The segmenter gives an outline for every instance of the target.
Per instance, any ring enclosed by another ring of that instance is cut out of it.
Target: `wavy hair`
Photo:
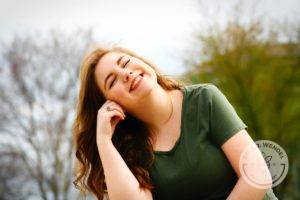
[[[141,60],[153,68],[157,76],[157,82],[163,89],[167,90],[182,89],[183,84],[181,82],[163,75],[162,75],[154,64],[130,50],[122,47],[115,46],[113,47],[98,47],[85,55],[80,67],[80,84],[75,119],[72,126],[74,147],[76,156],[75,167],[75,179],[73,183],[81,192],[85,197],[86,192],[92,192],[97,198],[102,200],[107,191],[107,187],[105,182],[104,171],[98,151],[96,141],[96,132],[97,112],[106,100],[104,96],[96,84],[95,77],[95,68],[100,59],[106,54],[110,52],[121,52],[137,58]],[[154,162],[154,156],[150,138],[151,130],[147,127],[145,123],[128,113],[126,119],[118,123],[112,138],[112,142],[131,171],[137,179],[141,187],[152,190],[154,187],[151,182],[148,170]]]

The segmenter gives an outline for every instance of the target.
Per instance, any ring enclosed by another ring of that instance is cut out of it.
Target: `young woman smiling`
[[[78,101],[76,118],[73,125],[77,162],[76,178],[74,184],[83,191],[91,191],[101,200],[106,193],[111,200],[124,199],[173,199],[276,199],[270,185],[269,189],[259,189],[251,186],[245,182],[241,175],[239,167],[239,159],[242,152],[253,141],[246,130],[247,126],[242,121],[221,91],[214,85],[210,83],[203,83],[192,85],[186,85],[162,75],[154,64],[128,49],[117,47],[111,48],[98,48],[86,55],[81,65],[80,78],[80,89]],[[263,161],[262,156],[258,153],[255,157]]]

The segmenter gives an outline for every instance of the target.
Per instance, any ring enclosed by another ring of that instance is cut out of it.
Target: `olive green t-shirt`
[[[224,95],[216,86],[211,83],[203,83],[194,85],[184,86],[183,90],[183,96],[181,120],[181,131],[180,136],[173,148],[169,151],[154,151],[155,160],[149,171],[152,182],[155,188],[152,193],[155,200],[187,200],[191,199],[195,200],[204,199],[226,199],[236,184],[238,179],[236,174],[228,160],[220,147],[226,141],[237,132],[242,129],[248,128],[242,120],[240,119],[235,110]],[[269,189],[264,199],[277,199],[273,193],[272,189]]]

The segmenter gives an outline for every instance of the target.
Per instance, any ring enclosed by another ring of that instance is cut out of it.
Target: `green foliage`
[[[269,29],[269,31],[257,21],[253,21],[247,25],[242,25],[238,22],[228,23],[225,29],[220,29],[216,26],[207,34],[201,34],[197,36],[197,40],[202,43],[201,53],[198,58],[203,58],[201,62],[195,64],[186,76],[192,83],[209,82],[216,84],[223,92],[236,109],[238,114],[249,127],[248,132],[254,140],[266,139],[274,141],[283,147],[286,151],[288,155],[290,165],[288,174],[284,181],[275,188],[273,188],[279,199],[300,199],[299,184],[300,186],[299,173],[300,163],[299,159],[300,123],[300,103],[299,99],[300,85],[300,29],[295,29],[294,33],[294,37],[287,38],[283,38],[282,29]]]

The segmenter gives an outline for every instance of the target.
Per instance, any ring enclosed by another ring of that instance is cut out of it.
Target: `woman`
[[[82,62],[80,76],[81,80],[76,119],[73,125],[75,140],[77,163],[76,177],[74,184],[83,191],[91,191],[101,200],[106,193],[112,199],[248,199],[276,199],[271,189],[260,189],[252,187],[241,178],[239,166],[239,158],[243,149],[253,141],[246,131],[247,127],[238,116],[234,109],[217,87],[209,83],[205,83],[186,86],[174,80],[161,75],[156,66],[130,50],[118,47],[111,48],[98,48],[87,55]],[[263,159],[258,154],[256,158]]]

